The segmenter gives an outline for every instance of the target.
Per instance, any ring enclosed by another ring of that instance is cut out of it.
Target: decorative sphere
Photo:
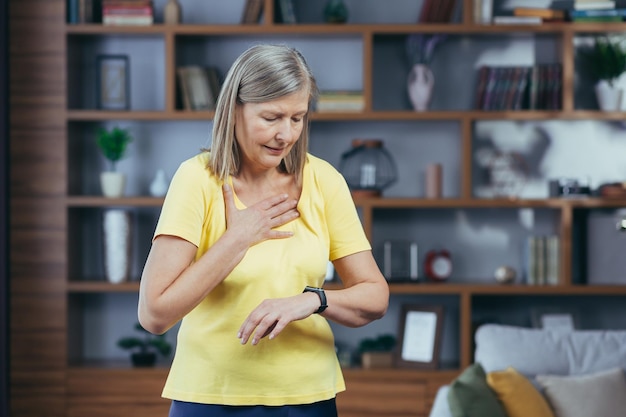
[[[508,284],[514,281],[516,277],[516,273],[515,269],[509,266],[500,266],[495,270],[494,276],[497,282],[503,284]]]

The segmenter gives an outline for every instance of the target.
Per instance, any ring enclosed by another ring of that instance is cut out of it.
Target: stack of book
[[[479,110],[495,111],[512,110],[556,110],[562,108],[562,68],[560,64],[556,63],[531,66],[483,66],[479,68],[478,73],[475,98],[475,108]]]
[[[421,9],[418,22],[423,23],[445,23],[451,21],[455,10],[456,0],[425,0]]]
[[[365,106],[364,97],[362,91],[321,91],[316,103],[316,110],[319,112],[356,112],[363,111]]]
[[[559,272],[560,238],[554,234],[549,236],[528,236],[524,251],[526,284],[530,285],[559,285]]]
[[[102,0],[102,20],[104,25],[151,25],[154,21],[153,5],[151,0]]]

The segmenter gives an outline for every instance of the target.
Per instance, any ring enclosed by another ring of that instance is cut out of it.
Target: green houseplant
[[[606,36],[600,36],[595,38],[593,44],[580,48],[581,63],[589,74],[596,81],[595,90],[599,105],[602,110],[616,111],[622,109],[624,91],[619,85],[623,75],[626,71],[626,50],[623,46],[623,39],[617,39]]]
[[[121,338],[117,343],[120,348],[132,351],[131,356],[131,360],[134,366],[141,367],[147,367],[152,366],[156,363],[157,353],[165,357],[169,356],[172,350],[171,344],[166,340],[165,335],[153,335],[146,330],[137,322],[133,328],[142,335]]]
[[[126,179],[124,174],[117,172],[117,162],[123,158],[127,152],[128,144],[132,142],[133,138],[129,131],[118,127],[115,127],[110,130],[102,128],[98,130],[96,142],[104,157],[110,163],[110,170],[102,172],[100,176],[101,185],[103,194],[108,197],[121,197],[124,193]]]

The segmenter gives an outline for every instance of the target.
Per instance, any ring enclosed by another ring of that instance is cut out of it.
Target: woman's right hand
[[[276,230],[279,227],[299,217],[299,213],[297,210],[297,200],[289,199],[289,195],[285,194],[270,197],[242,210],[240,210],[236,207],[232,188],[229,184],[224,184],[223,191],[225,205],[227,230],[241,237],[244,237],[249,243],[250,247],[265,240],[287,238],[293,236],[293,232]]]

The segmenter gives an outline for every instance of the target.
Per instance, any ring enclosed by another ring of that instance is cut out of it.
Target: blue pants
[[[337,412],[335,399],[325,400],[311,404],[279,406],[232,406],[194,403],[173,400],[171,405],[169,417],[337,417]]]

